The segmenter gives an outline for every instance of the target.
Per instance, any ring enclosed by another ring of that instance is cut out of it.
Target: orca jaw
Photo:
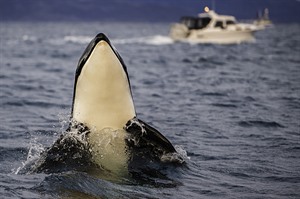
[[[116,128],[123,128],[127,121],[136,116],[127,70],[123,60],[107,38],[103,33],[100,33],[90,42],[80,59],[78,65],[76,72],[71,117],[77,121],[85,124],[90,128],[96,128],[100,130],[107,127]]]
[[[78,64],[76,71],[76,75],[75,78],[77,79],[81,72],[81,71],[85,64],[88,59],[93,51],[95,47],[100,41],[104,41],[108,44],[115,54],[119,60],[123,67],[124,71],[125,71],[129,82],[129,80],[126,66],[122,58],[117,51],[110,41],[104,33],[99,33],[89,44],[86,48],[84,52],[80,58]],[[76,81],[78,80],[74,80],[76,85]]]

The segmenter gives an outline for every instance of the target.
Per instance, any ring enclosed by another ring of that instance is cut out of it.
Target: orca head
[[[99,130],[105,128],[122,129],[128,120],[132,119],[136,115],[131,92],[130,84],[126,67],[122,58],[104,34],[100,33],[90,42],[80,59],[76,70],[71,117],[77,122],[82,123],[91,129],[91,128],[95,128]]]

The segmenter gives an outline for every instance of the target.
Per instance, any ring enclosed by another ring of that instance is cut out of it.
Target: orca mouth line
[[[89,44],[82,55],[79,60],[78,66],[76,70],[76,76],[77,78],[80,74],[83,67],[93,51],[95,47],[100,41],[104,41],[108,43],[111,48],[121,63],[123,67],[126,72],[127,76],[128,76],[125,64],[123,60],[115,48],[111,43],[110,41],[104,33],[99,33]]]

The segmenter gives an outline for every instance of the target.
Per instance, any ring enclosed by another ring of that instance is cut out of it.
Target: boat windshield
[[[206,17],[204,18],[198,18],[198,23],[200,28],[204,28],[210,23],[211,19],[212,18]]]
[[[204,28],[208,25],[211,20],[211,18],[207,17],[200,18],[196,17],[182,17],[181,19],[181,23],[185,24],[188,28],[189,29],[200,29]]]
[[[235,22],[230,20],[227,20],[226,23],[226,25],[230,25],[235,24]]]

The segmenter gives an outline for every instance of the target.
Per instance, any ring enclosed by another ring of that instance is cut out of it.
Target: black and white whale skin
[[[126,67],[121,57],[104,34],[100,33],[90,42],[80,59],[76,70],[70,126],[64,134],[49,148],[44,151],[32,170],[36,172],[55,172],[73,168],[87,169],[91,166],[96,166],[114,173],[126,173],[154,162],[172,162],[181,163],[185,161],[180,156],[176,156],[176,150],[169,140],[158,131],[137,117],[132,97],[130,83]]]

